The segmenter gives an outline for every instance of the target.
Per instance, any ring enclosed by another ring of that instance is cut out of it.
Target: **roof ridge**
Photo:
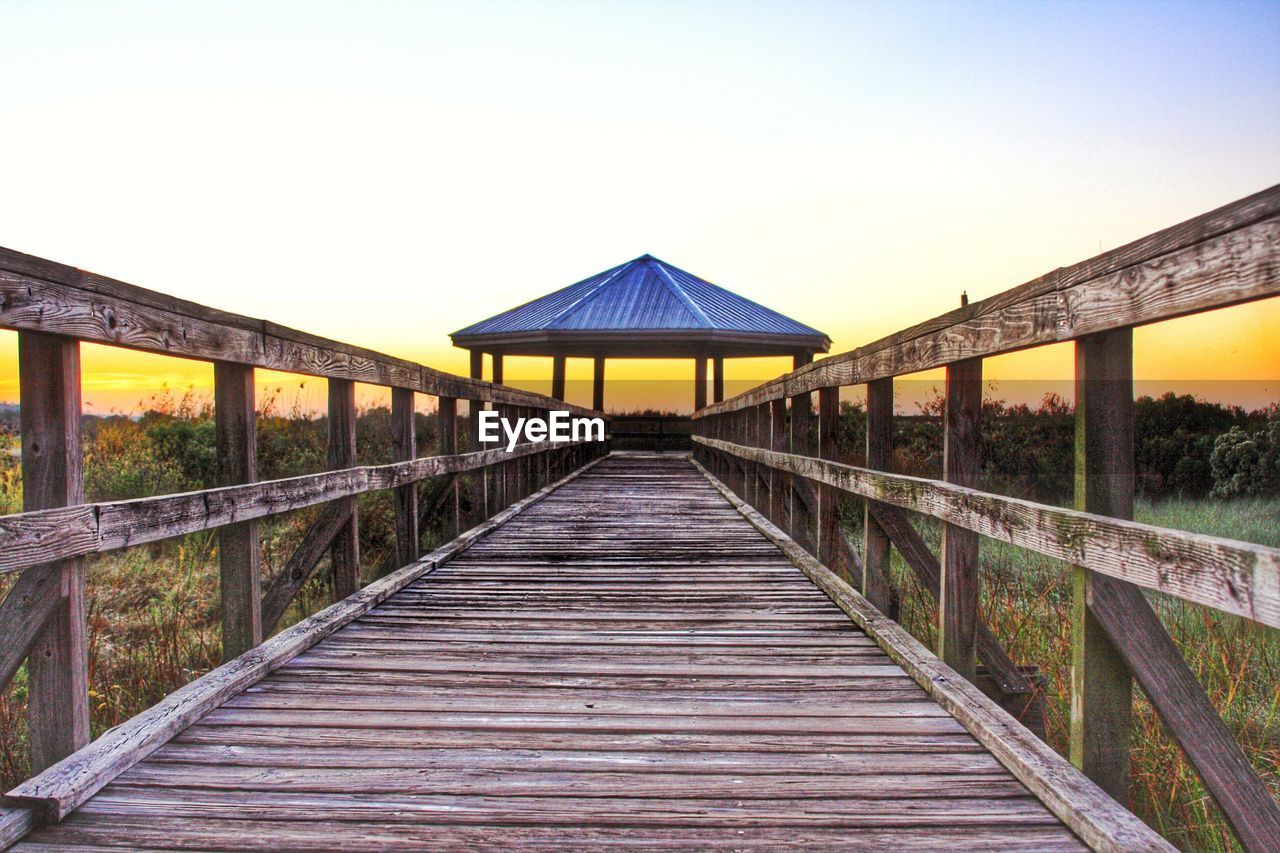
[[[666,263],[650,255],[646,255],[650,262],[656,266],[668,283],[668,287],[676,296],[688,308],[704,323],[706,328],[711,329],[718,328],[705,313],[688,295],[666,268]]]
[[[549,327],[553,325],[610,282],[625,268],[635,261],[630,261],[619,265],[611,270],[607,271],[604,277],[596,284],[588,289],[575,300],[545,321],[544,326]]]

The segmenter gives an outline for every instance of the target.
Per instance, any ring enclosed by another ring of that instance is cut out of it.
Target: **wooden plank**
[[[5,687],[17,672],[26,658],[32,643],[40,634],[51,615],[63,602],[63,581],[61,564],[54,564],[37,566],[22,573],[10,588],[0,605],[0,688]]]
[[[1280,276],[1275,275],[1280,248],[1280,190],[1279,185],[1098,256],[1045,275],[986,300],[979,301],[851,351],[829,357],[764,384],[695,416],[708,416],[823,387],[845,386],[937,367],[963,359],[990,356],[1103,331],[1140,325],[1280,294]]]
[[[438,448],[441,455],[452,455],[457,453],[458,444],[457,421],[457,399],[452,397],[439,397],[438,402]],[[454,477],[452,486],[453,500],[453,529],[455,535],[459,535],[463,529],[461,498],[461,478]]]
[[[1078,510],[1132,520],[1134,497],[1134,428],[1132,329],[1123,329],[1082,339],[1076,345],[1075,503]],[[1124,658],[1092,611],[1093,573],[1082,565],[1072,568],[1072,649],[1070,749],[1071,761],[1119,802],[1127,802],[1130,780],[1130,740],[1132,725],[1132,679]]]
[[[32,817],[29,809],[0,807],[0,849],[6,850],[24,836],[32,828]]]
[[[354,382],[342,379],[329,379],[328,384],[328,466],[332,471],[353,468],[357,465],[356,408]],[[347,505],[342,513],[348,520],[337,532],[330,547],[333,601],[340,601],[359,589],[362,582],[359,547],[359,516],[357,499],[353,496],[341,498],[336,501]]]
[[[839,545],[840,537],[838,515],[839,491],[823,484],[819,489],[819,518],[818,533],[819,545],[818,558],[827,565],[838,566],[841,550]],[[828,459],[837,459],[837,440],[840,412],[839,388],[826,388],[819,391],[818,424],[818,456]]]
[[[845,491],[936,517],[988,536],[1157,591],[1280,627],[1280,549],[1139,523],[982,492],[939,481],[881,472],[824,460],[737,446],[726,442],[695,436],[695,441],[724,452],[744,456],[785,471],[833,485]]]
[[[416,560],[420,554],[418,520],[419,516],[417,485],[412,483],[398,487],[395,491],[396,535],[396,567],[404,566]],[[397,461],[410,461],[417,457],[415,418],[415,393],[410,389],[392,388],[391,437],[393,459]]]
[[[261,603],[259,535],[257,520],[249,519],[222,527],[219,531],[220,588],[222,611],[222,661],[227,661],[258,645],[263,638]],[[252,367],[226,362],[216,362],[215,367],[215,415],[219,486],[232,486],[256,482],[256,420],[254,371]]]
[[[885,617],[871,603],[748,506],[739,501],[704,469],[703,473],[722,494],[824,592],[894,660],[1064,822],[1094,849],[1121,851],[1137,849],[1175,849],[979,691],[977,687],[959,676],[900,626]]]
[[[956,525],[944,524],[941,546],[941,568],[939,595],[938,652],[942,660],[971,682],[976,678],[976,632],[979,591],[979,543],[977,533]],[[944,480],[970,488],[978,488],[981,464],[982,359],[971,359],[947,366],[944,423]]]
[[[864,501],[864,514],[861,592],[872,604],[883,611],[888,611],[891,596],[890,569],[890,540],[871,513],[871,501]],[[894,391],[892,378],[882,378],[867,384],[865,442],[867,466],[872,469],[890,470],[892,461],[892,442]]]
[[[404,568],[366,586],[349,597],[300,622],[270,640],[175,691],[139,715],[110,730],[84,748],[6,793],[8,800],[30,807],[41,821],[60,820],[124,772],[230,696],[255,683],[340,628],[363,615],[401,589],[451,559],[558,488],[591,470],[590,463]]]
[[[771,479],[769,516],[774,523],[781,527],[785,525],[785,518],[791,499],[791,485],[789,476],[768,467]],[[771,441],[770,448],[778,452],[786,452],[789,448],[787,401],[783,398],[770,402]],[[702,445],[695,444],[695,448],[701,449]]]
[[[24,587],[24,591],[59,596],[52,607],[40,606],[47,614],[26,648],[28,652],[28,732],[32,771],[40,772],[83,746],[89,739],[88,662],[84,561],[72,558],[43,570],[58,577]],[[18,338],[20,402],[21,452],[24,509],[30,511],[82,503],[80,346],[75,340],[23,331]],[[13,641],[22,642],[21,634]]]

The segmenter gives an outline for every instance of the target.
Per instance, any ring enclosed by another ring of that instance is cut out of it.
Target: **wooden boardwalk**
[[[19,849],[81,845],[183,848],[378,848],[390,845],[637,844],[684,846],[816,845],[1079,848],[1077,838],[764,537],[683,457],[613,457],[603,461],[465,551],[219,707],[113,781],[62,821],[33,831]]]

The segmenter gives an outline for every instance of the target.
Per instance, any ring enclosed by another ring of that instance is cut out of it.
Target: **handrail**
[[[1280,281],[1276,259],[1280,238],[1280,189],[1279,185],[1074,265],[1049,272],[1029,282],[844,353],[828,356],[693,414],[695,419],[726,413],[774,400],[834,387],[860,384],[935,368],[971,358],[993,356],[1115,329],[1130,327],[1279,295]]]
[[[258,647],[327,552],[330,557],[334,601],[342,601],[361,590],[358,495],[377,490],[394,491],[395,551],[382,572],[412,564],[422,555],[417,483],[433,476],[466,474],[474,497],[464,515],[460,480],[453,476],[453,532],[459,536],[604,453],[604,442],[522,443],[510,451],[479,440],[478,417],[470,420],[477,452],[458,454],[458,400],[520,416],[557,410],[608,421],[606,415],[547,396],[443,372],[421,364],[187,301],[47,260],[0,248],[0,327],[18,331],[25,512],[0,518],[0,572],[20,573],[0,605],[0,687],[29,659],[29,727],[33,769],[39,773],[84,746],[89,736],[86,614],[84,608],[85,556],[205,530],[218,529],[224,661]],[[80,341],[213,362],[219,488],[124,501],[84,504],[81,452]],[[257,482],[254,371],[257,367],[323,377],[328,380],[328,472]],[[357,465],[355,382],[391,387],[391,465]],[[328,503],[282,570],[262,583],[257,520],[291,510]],[[415,434],[415,393],[438,397],[439,456],[418,457]]]
[[[1128,747],[1133,681],[1139,683],[1247,849],[1266,849],[1280,834],[1280,811],[1139,588],[1145,587],[1280,628],[1280,549],[1134,523],[1132,328],[1139,325],[1280,295],[1280,185],[1208,213],[847,352],[822,359],[694,414],[695,455],[745,500],[770,517],[819,560],[834,565],[842,556],[837,510],[841,493],[865,497],[861,593],[883,612],[889,610],[889,547],[908,553],[920,547],[884,510],[895,505],[944,521],[938,589],[938,655],[964,677],[974,679],[979,638],[989,635],[978,616],[978,533],[1063,560],[1073,567],[1071,758],[1100,786],[1122,802],[1128,791]],[[1076,341],[1076,510],[1068,510],[979,491],[982,358],[1063,341]],[[894,377],[945,366],[944,479],[926,479],[890,474]],[[846,466],[835,459],[840,387],[867,385],[867,467]],[[796,483],[819,483],[816,511],[803,512]],[[816,419],[810,394],[819,393]]]

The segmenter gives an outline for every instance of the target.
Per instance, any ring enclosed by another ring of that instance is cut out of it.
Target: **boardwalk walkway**
[[[1077,848],[1076,838],[814,586],[683,458],[616,457],[605,460],[475,545],[218,708],[106,787],[62,822],[33,832],[20,849],[69,845],[204,848],[379,848],[394,844],[486,845],[643,843],[684,846],[817,845]]]

